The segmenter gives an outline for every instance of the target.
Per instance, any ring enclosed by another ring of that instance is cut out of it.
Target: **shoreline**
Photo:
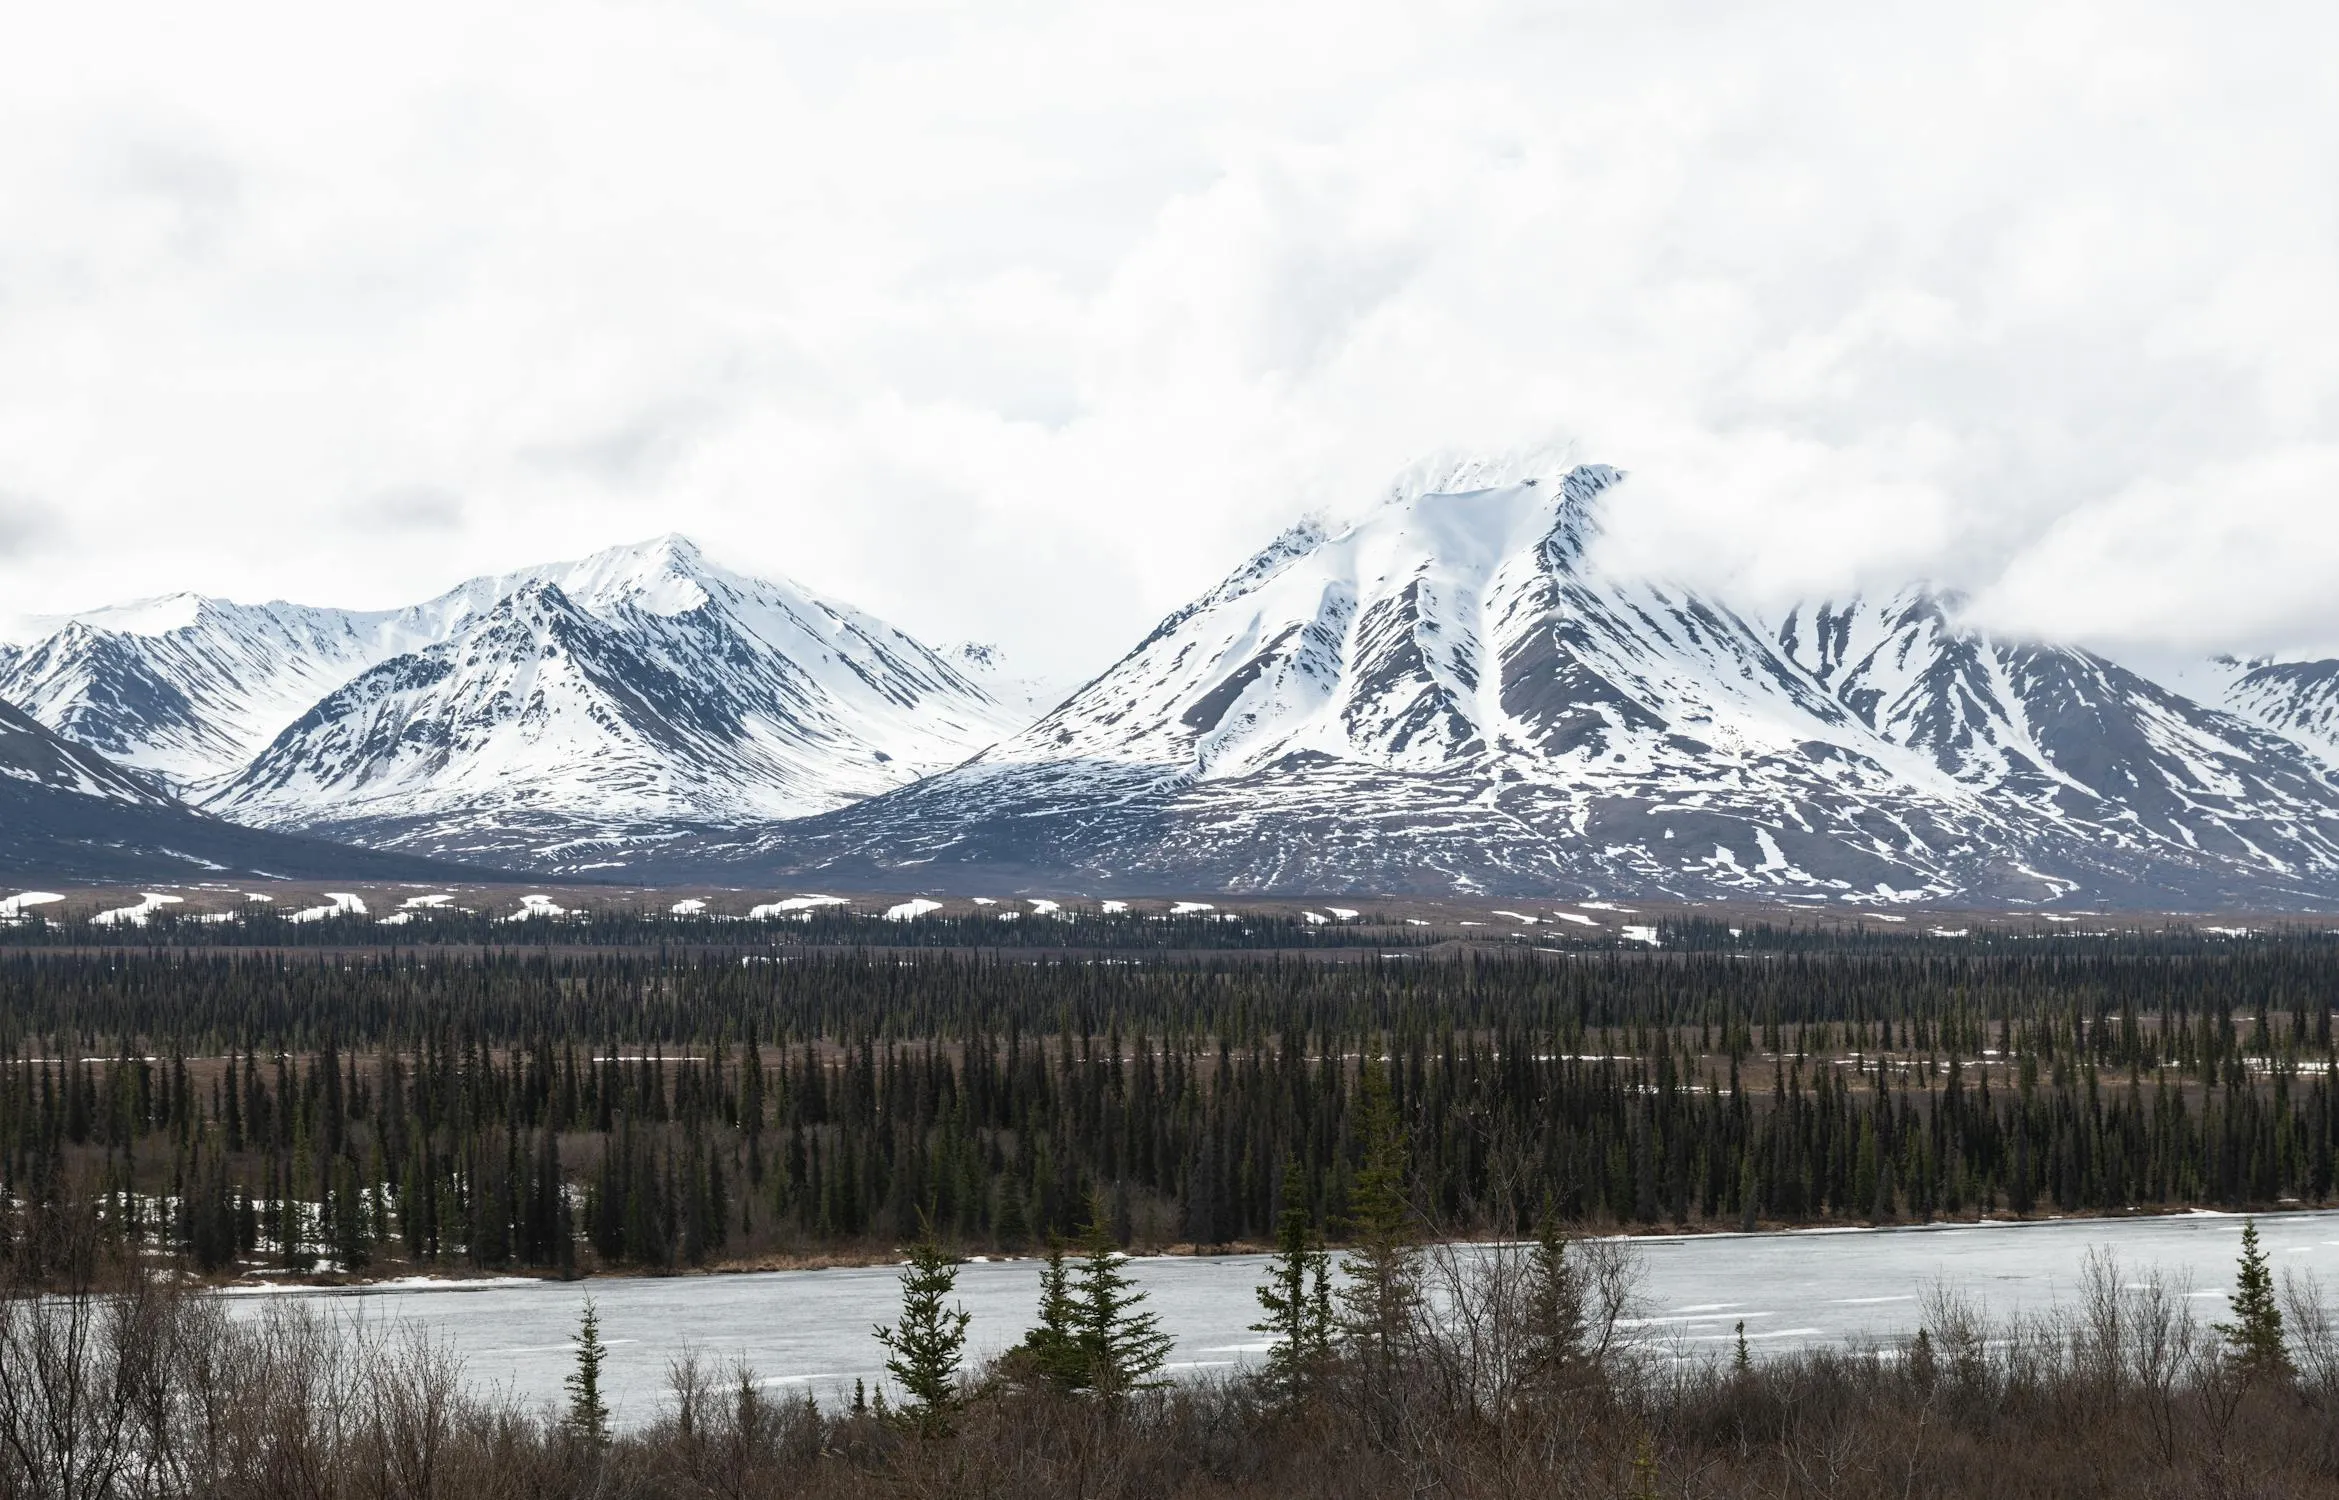
[[[393,1294],[398,1292],[485,1290],[542,1284],[581,1284],[596,1281],[688,1280],[817,1271],[878,1269],[904,1264],[903,1252],[870,1250],[755,1258],[666,1271],[627,1267],[598,1268],[571,1276],[525,1270],[486,1271],[463,1268],[421,1272],[402,1262],[375,1276],[362,1273],[285,1273],[282,1279],[254,1271],[231,1277],[187,1277],[206,1291],[228,1295]],[[2284,1204],[2268,1210],[2200,1208],[2019,1217],[2005,1214],[1899,1223],[1844,1224],[1821,1222],[1764,1226],[1753,1231],[1700,1227],[1569,1235],[1573,1239],[1622,1244],[1905,1233],[1916,1234],[1988,1228],[2015,1230],[2088,1223],[2273,1220],[2339,1215],[2339,1205]],[[1271,1255],[1274,1244],[1240,1242],[1208,1248],[1177,1244],[1125,1255],[1130,1260],[1207,1260]],[[966,1256],[962,1264],[1039,1263],[1043,1255],[990,1253]],[[1515,1245],[1521,1240],[1454,1237],[1424,1241],[1424,1247]],[[1346,1246],[1327,1245],[1336,1257]]]

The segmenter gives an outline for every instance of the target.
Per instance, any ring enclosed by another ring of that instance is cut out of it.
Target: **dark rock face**
[[[14,708],[0,703],[0,876],[24,882],[180,881],[221,874],[262,878],[416,880],[480,879],[492,872],[233,825],[189,809],[143,778],[123,770],[88,748],[66,740]]]

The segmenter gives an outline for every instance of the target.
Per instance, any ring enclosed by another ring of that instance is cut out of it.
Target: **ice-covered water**
[[[1740,1320],[1758,1350],[1890,1338],[1916,1329],[1923,1293],[1938,1282],[1964,1291],[1994,1316],[2044,1310],[2074,1292],[2089,1248],[2109,1247],[2131,1273],[2155,1266],[2189,1281],[2204,1321],[2224,1314],[2242,1227],[2238,1217],[2204,1214],[2171,1218],[1648,1238],[1633,1241],[1644,1272],[1641,1315],[1650,1334],[1690,1352],[1728,1347]],[[621,1420],[647,1419],[663,1396],[667,1363],[692,1347],[722,1371],[743,1360],[770,1390],[808,1388],[823,1398],[881,1374],[882,1356],[871,1330],[897,1311],[897,1270],[877,1268],[559,1282],[441,1283],[289,1294],[332,1298],[335,1311],[371,1321],[417,1320],[453,1340],[474,1382],[504,1387],[529,1403],[556,1401],[571,1358],[569,1340],[586,1294],[594,1296],[610,1350],[604,1385]],[[1201,1371],[1257,1357],[1263,1336],[1252,1331],[1262,1256],[1140,1258],[1131,1267],[1176,1342],[1172,1368]],[[1038,1265],[1019,1259],[969,1264],[960,1271],[959,1298],[973,1316],[970,1345],[988,1354],[1016,1341],[1034,1309]],[[2257,1220],[2275,1268],[2317,1273],[2339,1295],[2339,1213],[2293,1213]],[[270,1298],[242,1295],[234,1306],[248,1316]]]

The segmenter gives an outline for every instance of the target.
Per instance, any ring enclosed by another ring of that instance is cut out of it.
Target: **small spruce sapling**
[[[1586,1351],[1585,1293],[1579,1264],[1556,1217],[1548,1208],[1540,1222],[1529,1259],[1528,1297],[1526,1310],[1527,1358],[1533,1380],[1548,1391],[1563,1388],[1578,1376]]]
[[[1288,1203],[1279,1223],[1277,1251],[1270,1265],[1267,1282],[1256,1291],[1267,1317],[1250,1329],[1275,1337],[1264,1374],[1268,1385],[1281,1400],[1293,1401],[1304,1395],[1330,1353],[1332,1337],[1328,1255],[1317,1238],[1305,1205]],[[1287,1182],[1296,1174],[1287,1168]]]
[[[957,1378],[971,1316],[961,1307],[946,1309],[943,1302],[954,1292],[959,1260],[939,1246],[929,1222],[922,1221],[920,1235],[901,1274],[902,1313],[896,1326],[875,1328],[875,1336],[888,1352],[886,1370],[899,1383],[907,1399],[902,1415],[921,1433],[935,1437],[948,1431],[950,1414],[957,1406]]]
[[[607,1442],[609,1435],[610,1412],[600,1393],[600,1374],[607,1350],[600,1336],[597,1308],[590,1296],[585,1301],[575,1342],[576,1357],[573,1372],[563,1381],[570,1398],[566,1426],[577,1439],[596,1446]]]
[[[2291,1367],[2284,1341],[2282,1318],[2266,1256],[2261,1247],[2253,1219],[2245,1222],[2234,1290],[2229,1297],[2233,1321],[2213,1325],[2226,1341],[2230,1358],[2241,1367],[2260,1375],[2287,1376]]]
[[[1414,1328],[1421,1300],[1416,1227],[1405,1195],[1406,1145],[1385,1067],[1377,1057],[1363,1067],[1359,1094],[1364,1160],[1352,1190],[1351,1247],[1341,1266],[1349,1281],[1339,1294],[1341,1335],[1361,1354],[1378,1361],[1391,1360]]]
[[[1038,1381],[1065,1392],[1085,1389],[1090,1383],[1089,1361],[1082,1343],[1077,1309],[1061,1239],[1051,1235],[1040,1282],[1040,1299],[1037,1324],[1029,1330],[1015,1353],[1018,1360]]]
[[[1094,1204],[1078,1275],[1076,1315],[1080,1346],[1086,1357],[1089,1386],[1116,1404],[1132,1392],[1161,1385],[1158,1376],[1173,1342],[1153,1312],[1138,1310],[1149,1294],[1137,1288],[1122,1266],[1122,1258],[1110,1235],[1103,1203]]]

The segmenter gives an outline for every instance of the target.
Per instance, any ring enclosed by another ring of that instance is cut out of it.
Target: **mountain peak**
[[[728,575],[709,561],[697,543],[680,533],[668,533],[639,542],[612,547],[546,573],[559,577],[567,592],[576,600],[597,605],[622,602],[658,616],[682,615],[703,606]]]
[[[195,625],[216,601],[190,590],[57,615],[28,616],[8,622],[0,638],[27,644],[76,625],[88,630],[140,636],[160,636]]]
[[[1562,488],[1570,475],[1582,468],[1573,443],[1554,443],[1493,454],[1442,453],[1421,459],[1403,469],[1392,482],[1384,503],[1403,504],[1430,495],[1447,495],[1516,488]]]

